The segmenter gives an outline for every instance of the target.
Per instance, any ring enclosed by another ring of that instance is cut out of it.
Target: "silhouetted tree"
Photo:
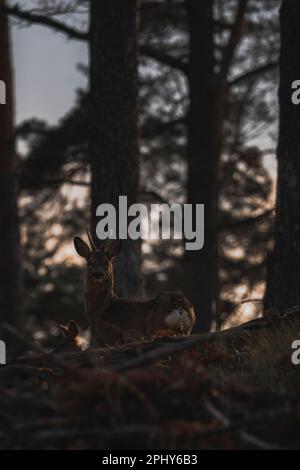
[[[8,20],[5,15],[0,14],[0,78],[6,83],[6,104],[0,105],[0,322],[6,322],[15,326],[21,325],[22,311],[21,286],[20,269],[20,256],[19,233],[17,200],[18,196],[18,160],[14,146],[14,118],[13,85],[11,58],[11,52]],[[1,0],[0,4],[5,5],[5,1]],[[6,335],[2,332],[2,337]]]
[[[191,204],[203,203],[205,207],[205,242],[202,251],[186,251],[185,256],[185,293],[195,306],[198,314],[195,330],[209,330],[215,310],[213,303],[217,301],[217,278],[218,274],[217,261],[217,186],[218,170],[216,156],[214,149],[215,113],[214,58],[213,0],[205,0],[198,2],[187,0],[186,3],[190,33],[190,61],[188,74],[189,78],[189,86],[190,108],[188,118],[188,169],[187,202]]]
[[[272,215],[265,203],[270,195],[271,180],[264,163],[261,145],[255,146],[252,142],[276,120],[277,114],[269,104],[275,90],[276,64],[278,57],[278,37],[277,0],[249,0],[245,21],[240,21],[245,3],[235,0],[215,0],[214,17],[214,81],[216,90],[226,101],[219,100],[221,128],[215,116],[214,123],[216,130],[224,127],[224,132],[214,134],[215,146],[221,148],[218,169],[219,191],[218,226],[220,289],[220,314],[216,318],[220,325],[233,310],[237,299],[242,295],[246,298],[264,282],[264,257],[269,240]],[[55,311],[55,302],[60,303],[62,298],[69,302],[70,312],[78,309],[76,296],[68,294],[72,286],[76,289],[76,278],[72,281],[63,264],[49,267],[48,261],[59,242],[64,243],[86,227],[88,216],[86,192],[72,207],[62,195],[70,185],[89,186],[88,158],[86,149],[90,124],[87,94],[81,94],[74,108],[67,113],[55,127],[35,120],[24,124],[19,131],[26,140],[30,151],[23,163],[22,182],[27,203],[21,205],[26,235],[26,299],[30,299],[30,311],[45,311],[47,315]],[[189,98],[185,80],[188,76],[189,30],[184,4],[181,0],[155,2],[144,0],[141,4],[141,30],[139,36],[141,56],[139,71],[139,105],[141,128],[141,182],[140,201],[145,202],[185,202],[186,176],[186,114]],[[182,245],[175,239],[148,245],[143,255],[147,290],[153,295],[161,288],[183,289],[182,264]],[[51,2],[46,9],[42,4],[33,12],[17,6],[6,8],[6,12],[23,21],[48,26],[75,39],[87,41],[89,36],[84,29],[80,31],[73,26],[72,16],[55,15],[56,9],[61,14],[59,2]],[[57,223],[65,229],[51,248],[46,243]],[[41,241],[32,236],[38,226],[43,226]],[[200,318],[204,314],[201,298],[197,307]],[[35,274],[41,269],[47,273],[41,277]],[[60,211],[61,205],[68,206],[68,210]],[[49,214],[45,231],[45,214]],[[199,158],[206,157],[202,152]],[[203,275],[208,276],[205,268]],[[43,207],[43,219],[40,214]]]
[[[112,203],[117,210],[120,195],[128,196],[128,205],[136,203],[138,199],[139,175],[138,137],[137,120],[137,0],[130,0],[126,2],[122,0],[92,0],[91,5],[90,51],[90,138],[89,153],[91,165],[92,181],[92,220],[94,229],[96,224],[96,210],[100,203]],[[132,296],[137,295],[140,282],[140,241],[126,240],[120,258],[116,264],[116,288],[119,296]]]
[[[195,329],[205,331],[209,329],[213,320],[220,326],[219,311],[219,278],[218,233],[219,191],[219,183],[220,161],[223,144],[223,126],[229,93],[227,80],[237,47],[242,37],[245,13],[248,0],[239,0],[237,4],[237,11],[228,41],[224,46],[218,70],[215,70],[215,47],[214,0],[205,0],[198,2],[191,0],[186,0],[186,5],[190,35],[190,62],[188,71],[190,107],[188,119],[188,176],[187,185],[188,203],[192,204],[203,203],[205,207],[205,240],[203,250],[185,253],[185,291],[200,314]]]
[[[279,97],[280,112],[279,131],[279,141],[277,153],[278,167],[275,228],[274,233],[275,242],[274,249],[269,261],[265,299],[266,309],[280,311],[289,307],[300,304],[300,173],[300,107],[292,103],[291,97],[293,81],[300,78],[300,31],[299,27],[300,9],[300,3],[296,0],[282,0],[280,20],[281,24],[280,80]]]

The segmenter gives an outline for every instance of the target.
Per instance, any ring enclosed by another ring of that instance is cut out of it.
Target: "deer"
[[[136,300],[118,297],[115,292],[114,285],[114,277],[113,260],[122,250],[122,239],[110,240],[107,245],[97,248],[89,230],[87,231],[90,247],[85,241],[78,237],[74,237],[74,244],[77,254],[86,260],[86,266],[84,282],[85,304],[85,310],[89,323],[93,345],[101,347],[112,346],[118,344],[123,344],[137,340],[147,339],[165,332],[174,335],[182,334],[188,336],[191,332],[196,319],[193,306],[185,296],[179,292],[165,291],[152,298],[144,300]]]
[[[57,353],[68,352],[72,352],[81,351],[82,349],[79,342],[79,329],[77,323],[72,319],[67,326],[59,324],[59,328],[62,334],[57,343],[53,351],[51,351]]]

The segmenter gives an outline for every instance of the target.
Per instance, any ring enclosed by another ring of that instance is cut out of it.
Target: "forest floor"
[[[0,449],[7,449],[239,449],[300,449],[300,367],[292,364],[292,343],[300,338],[300,315],[295,311],[283,317],[274,316],[252,322],[237,328],[213,334],[176,338],[157,338],[151,341],[112,348],[89,350],[82,352],[39,354],[29,354],[0,369]]]

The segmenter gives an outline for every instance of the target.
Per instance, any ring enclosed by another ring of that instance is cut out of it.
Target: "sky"
[[[12,35],[16,99],[16,119],[17,123],[33,117],[46,120],[53,125],[73,106],[76,95],[76,89],[86,86],[86,79],[77,68],[77,64],[88,64],[88,53],[87,46],[79,41],[67,40],[63,34],[56,33],[46,27],[34,26],[26,27],[18,25],[12,21]]]
[[[73,105],[76,97],[76,89],[87,87],[87,79],[77,68],[78,64],[88,65],[88,49],[86,44],[80,41],[68,40],[64,35],[44,26],[27,25],[11,20],[16,99],[16,123],[18,124],[26,119],[35,118],[46,120],[50,124],[56,124]],[[270,140],[267,135],[262,135],[252,143],[264,148],[270,148]],[[266,166],[274,176],[276,169],[274,155],[265,156]],[[25,0],[21,3],[24,8],[29,9],[37,6],[37,0]],[[84,16],[75,18],[76,22],[84,20]]]

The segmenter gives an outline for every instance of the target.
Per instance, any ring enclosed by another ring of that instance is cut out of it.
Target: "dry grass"
[[[271,327],[248,331],[239,331],[232,338],[222,334],[216,340],[160,360],[151,366],[136,368],[120,373],[104,368],[100,361],[98,366],[91,367],[62,363],[47,369],[34,366],[18,366],[0,370],[2,400],[0,404],[0,440],[2,449],[127,449],[131,448],[153,449],[256,449],[299,448],[298,437],[300,430],[300,369],[291,363],[291,343],[300,337],[300,320],[274,322]]]

